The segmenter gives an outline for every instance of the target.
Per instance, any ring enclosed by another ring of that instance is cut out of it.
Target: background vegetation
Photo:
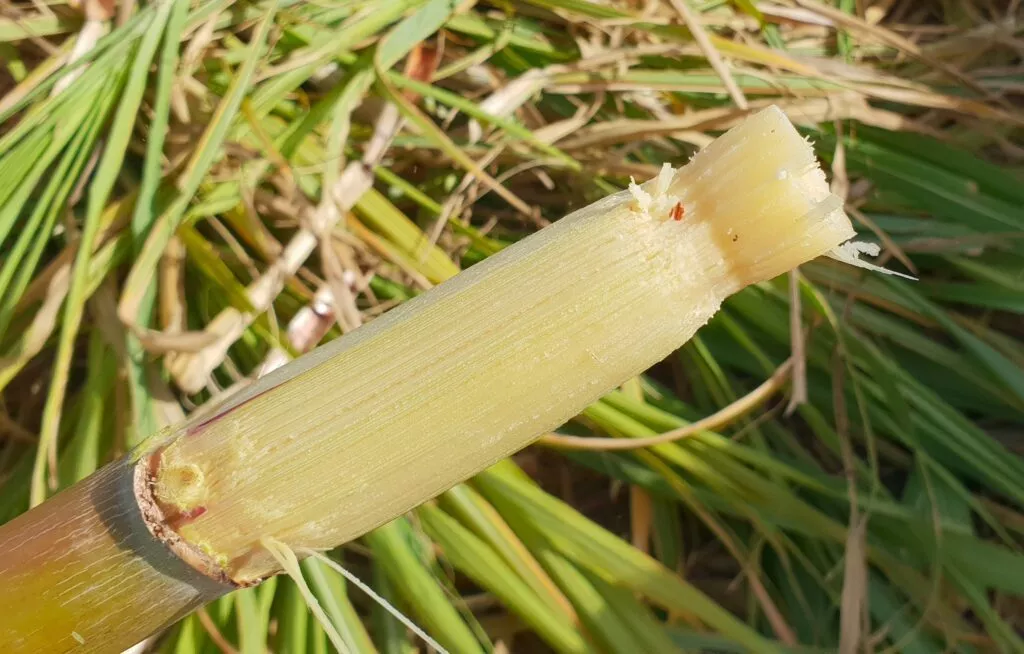
[[[7,520],[119,455],[152,431],[325,339],[335,338],[576,208],[687,156],[753,108],[776,102],[807,131],[864,237],[881,243],[887,266],[921,276],[916,284],[823,262],[739,293],[697,337],[655,369],[592,406],[563,432],[625,438],[662,433],[729,406],[794,357],[793,384],[752,414],[730,411],[720,428],[655,448],[617,451],[537,446],[333,554],[453,651],[742,651],[751,630],[792,651],[1024,651],[1024,512],[1024,187],[1021,176],[1022,11],[1018,1],[782,0],[506,0],[154,0],[3,0],[0,13],[0,519]],[[145,647],[165,652],[322,652],[329,645],[290,580],[280,578],[209,605]],[[319,561],[303,564],[311,586],[353,652],[409,652],[423,643]]]

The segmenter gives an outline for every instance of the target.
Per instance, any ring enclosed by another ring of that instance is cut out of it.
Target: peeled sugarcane
[[[221,404],[152,437],[125,457],[0,528],[0,639],[6,652],[111,652],[128,647],[232,589],[255,584],[280,571],[276,558],[260,543],[266,536],[295,549],[328,549],[365,534],[525,446],[685,343],[730,294],[824,254],[855,260],[856,248],[842,244],[855,234],[839,199],[831,195],[811,148],[776,107],[758,113],[712,143],[678,171],[666,166],[657,177],[579,210],[370,323],[273,372]]]

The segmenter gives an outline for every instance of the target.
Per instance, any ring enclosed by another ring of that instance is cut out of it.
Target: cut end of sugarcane
[[[827,180],[816,159],[811,144],[799,134],[781,110],[774,106],[760,111],[710,144],[679,170],[666,164],[656,177],[643,184],[629,183],[630,209],[637,219],[676,223],[703,223],[712,235],[729,269],[736,288],[770,279],[822,254],[851,265],[891,274],[898,274],[860,260],[860,254],[877,254],[870,244],[848,242],[856,234],[843,209],[843,201],[830,192]]]
[[[135,465],[133,476],[133,492],[144,524],[152,536],[162,543],[182,561],[203,575],[229,588],[237,588],[259,583],[263,579],[255,578],[240,582],[236,581],[226,570],[227,561],[200,541],[190,540],[182,535],[182,529],[188,522],[206,511],[199,503],[204,495],[203,476],[198,467],[190,466],[161,471],[166,474],[157,475],[159,452],[155,457],[151,457]]]

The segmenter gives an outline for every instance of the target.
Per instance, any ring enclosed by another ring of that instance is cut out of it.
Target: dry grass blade
[[[156,333],[138,323],[152,280],[167,243],[172,237],[206,174],[220,154],[220,150],[248,90],[258,62],[262,44],[267,38],[273,21],[275,5],[271,5],[259,23],[243,63],[216,107],[198,142],[191,151],[175,184],[178,195],[171,201],[150,230],[125,283],[125,288],[119,304],[119,315],[124,323],[129,326],[143,344],[159,349],[169,349],[172,343],[183,349],[203,347],[207,335],[187,333],[173,335]]]
[[[793,0],[797,5],[826,18],[838,26],[858,31],[919,59],[980,94],[990,99],[994,96],[991,91],[978,84],[974,79],[956,67],[931,56],[916,44],[881,26],[869,23],[858,17],[815,0]]]
[[[793,365],[792,378],[793,382],[790,400],[785,413],[790,414],[807,401],[806,340],[806,334],[803,326],[800,290],[800,276],[798,268],[788,274],[789,283],[790,325],[791,361]]]
[[[711,415],[691,424],[648,438],[618,439],[583,437],[560,434],[549,434],[540,439],[543,444],[562,449],[574,449],[604,451],[626,450],[646,448],[687,438],[703,432],[717,430],[729,425],[761,404],[781,389],[791,374],[793,364],[792,360],[787,360],[771,377],[746,395]]]
[[[347,654],[351,651],[345,640],[340,634],[336,626],[324,611],[320,603],[310,589],[305,580],[294,551],[287,545],[271,537],[263,537],[262,545],[277,561],[299,588],[306,603],[328,635],[332,644],[340,654]]]
[[[649,553],[649,545],[651,533],[653,526],[653,510],[651,497],[641,488],[633,486],[630,490],[630,524],[631,544],[638,550],[645,553]]]
[[[387,95],[401,110],[403,114],[412,124],[428,133],[429,137],[439,142],[439,147],[455,160],[458,164],[479,179],[491,190],[523,214],[528,216],[533,214],[532,208],[485,171],[445,134],[434,126],[433,122],[399,92],[390,88],[383,76],[380,81],[382,87],[388,89]]]
[[[855,654],[862,650],[862,644],[865,639],[864,620],[868,610],[867,601],[867,567],[865,557],[865,537],[867,529],[867,519],[861,519],[850,528],[844,556],[843,584],[840,606],[840,634],[838,651],[842,654]]]
[[[276,263],[247,289],[248,299],[254,309],[252,313],[233,308],[223,310],[203,332],[203,338],[208,340],[195,350],[180,352],[169,366],[177,384],[188,392],[196,392],[203,387],[213,370],[223,361],[228,349],[260,313],[266,310],[281,291],[286,281],[294,275],[316,249],[319,239],[317,235],[329,233],[338,219],[353,206],[372,183],[372,169],[385,152],[387,143],[394,137],[396,124],[394,114],[385,113],[377,123],[373,149],[368,149],[362,160],[349,163],[328,195],[334,201],[322,205],[310,215],[305,226],[290,239]]]
[[[735,81],[727,65],[708,37],[699,18],[689,6],[686,0],[670,0],[672,5],[679,14],[683,22],[688,28],[691,34],[710,65],[721,78],[726,89],[736,106],[741,110],[748,110],[747,99]]]

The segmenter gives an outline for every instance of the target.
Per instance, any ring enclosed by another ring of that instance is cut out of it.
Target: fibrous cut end
[[[714,141],[682,168],[674,170],[667,165],[657,177],[642,185],[630,184],[634,213],[665,221],[694,221],[706,224],[729,267],[736,289],[774,277],[818,256],[841,250],[840,245],[854,236],[855,232],[843,209],[843,200],[830,193],[824,173],[819,166],[810,143],[799,134],[782,111],[772,106],[752,116]]]

